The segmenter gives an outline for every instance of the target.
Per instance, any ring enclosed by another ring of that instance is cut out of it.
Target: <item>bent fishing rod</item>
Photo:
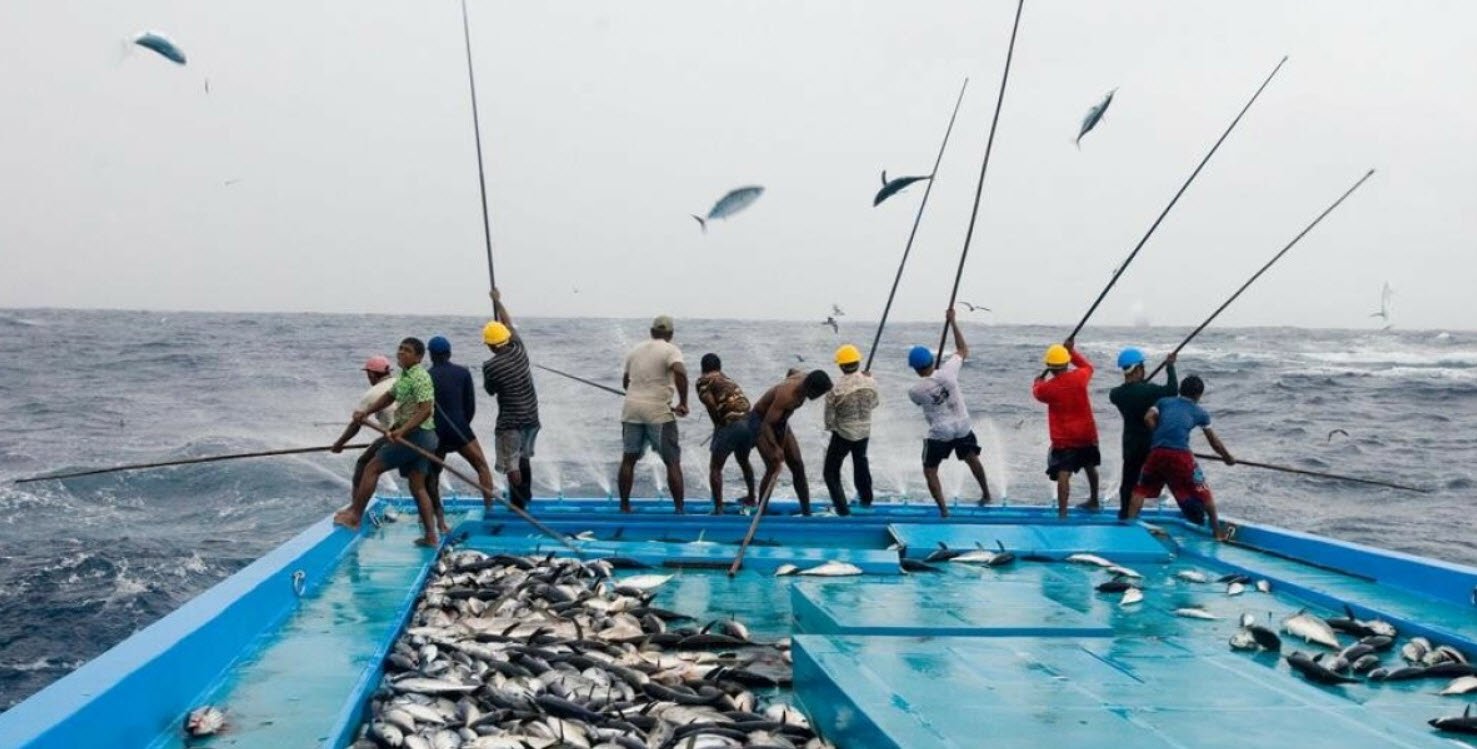
[[[1243,284],[1203,322],[1196,328],[1178,345],[1172,350],[1171,355],[1176,355],[1193,340],[1262,275],[1276,263],[1319,223],[1375,173],[1375,169],[1371,169],[1329,206]],[[1144,380],[1150,380],[1165,367],[1166,363],[1162,361]]]
[[[1158,216],[1121,265],[1117,268],[1109,281],[1065,340],[1073,340],[1082,329],[1119,279],[1163,221],[1258,98],[1288,59],[1285,55],[1262,83],[1199,163]]]
[[[334,445],[312,447],[282,449],[218,455],[158,462],[130,464],[98,469],[91,469],[65,473],[34,476],[13,481],[18,484],[50,480],[56,480],[126,471],[216,462],[239,459],[301,454],[331,451]],[[359,450],[369,447],[368,443],[344,445],[344,450]]]
[[[360,422],[395,443],[405,447],[418,455],[439,466],[452,475],[465,482],[498,501],[520,518],[538,530],[572,551],[578,556],[582,555],[582,549],[563,535],[543,524],[526,511],[513,504],[497,494],[494,487],[483,485],[477,480],[450,465],[430,452],[407,440],[396,440],[390,437],[389,431],[368,420]]]
[[[536,363],[532,366],[599,389],[620,396],[626,396],[625,391],[617,388],[580,377],[564,371]]]
[[[963,248],[950,295],[948,308],[952,308],[956,302],[959,288],[977,220],[986,175],[1006,91],[1024,0],[1019,0],[1014,19],[1004,68],[985,149]],[[941,360],[950,325],[946,322],[943,327],[935,361]]]
[[[1285,466],[1245,460],[1237,458],[1234,465],[1242,465],[1287,473],[1384,487],[1420,493],[1430,493],[1429,489],[1371,479],[1362,478]],[[1224,462],[1220,455],[1201,453],[1192,453],[1196,458]]]
[[[480,195],[490,290],[496,288],[492,247],[490,232],[490,222],[485,181],[484,163],[480,135],[480,123],[478,113],[477,101],[466,0],[462,0],[461,5],[471,105],[478,171],[478,182]]]
[[[963,82],[947,125],[936,159],[906,242],[905,248],[874,336],[863,371],[869,372],[895,297],[905,267],[933,187],[948,142],[969,81],[967,76]]]

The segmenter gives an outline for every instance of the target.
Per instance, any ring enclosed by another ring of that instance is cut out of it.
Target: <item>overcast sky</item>
[[[959,256],[1015,6],[1007,0],[940,2],[504,2],[470,1],[497,272],[512,307],[522,315],[822,318],[835,301],[857,319],[879,315],[923,185],[873,209],[879,174],[927,173],[962,78],[972,80],[898,299],[899,319],[937,318]],[[1028,2],[961,298],[995,308],[996,322],[1073,323],[1212,143],[1283,54],[1291,58],[1103,304],[1098,323],[1188,324],[1199,320],[1369,167],[1380,172],[1227,313],[1223,324],[1369,327],[1385,280],[1395,288],[1394,320],[1400,328],[1477,328],[1471,288],[1477,276],[1477,46],[1477,6],[1469,2]],[[454,0],[282,2],[8,0],[0,5],[0,103],[0,306],[481,314],[486,310],[486,275],[459,6]],[[688,214],[705,212],[730,187],[765,185],[754,206],[703,234]],[[169,33],[190,58],[182,69],[140,48],[122,56],[127,37],[146,28]],[[1072,140],[1085,111],[1114,86],[1119,90],[1106,119],[1074,149]]]

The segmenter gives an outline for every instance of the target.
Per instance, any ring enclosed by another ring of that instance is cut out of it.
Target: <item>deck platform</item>
[[[1100,610],[1079,611],[1042,595],[1041,585],[1031,582],[1012,582],[946,577],[931,585],[919,585],[913,580],[891,585],[879,580],[857,585],[838,580],[800,582],[791,588],[791,604],[797,633],[891,636],[1068,637],[1108,637],[1115,633],[1107,613]]]
[[[1172,557],[1171,551],[1142,527],[1105,523],[1084,523],[1074,524],[1047,522],[1029,523],[934,523],[930,524],[894,523],[887,527],[909,558],[922,559],[942,545],[952,549],[969,549],[982,548],[993,551],[1002,546],[1018,555],[1058,559],[1080,552],[1094,553],[1116,562],[1168,562]]]

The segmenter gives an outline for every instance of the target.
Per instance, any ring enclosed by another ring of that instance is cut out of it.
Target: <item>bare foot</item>
[[[334,513],[333,520],[334,524],[355,532],[360,529],[361,518],[357,517],[347,510]]]
[[[1101,506],[1099,501],[1094,499],[1082,502],[1077,505],[1077,508],[1085,511],[1096,512],[1101,510]]]
[[[438,530],[440,534],[444,535],[450,532],[450,527],[442,520],[438,520]]]
[[[433,548],[439,546],[439,539],[434,534],[415,539],[414,544],[418,546]]]

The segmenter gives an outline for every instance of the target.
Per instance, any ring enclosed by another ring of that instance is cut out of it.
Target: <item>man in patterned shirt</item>
[[[714,504],[714,514],[723,514],[722,487],[722,472],[730,454],[734,455],[742,473],[748,492],[740,501],[741,505],[750,506],[755,503],[755,479],[750,457],[755,437],[748,427],[747,420],[750,404],[739,385],[721,371],[721,360],[715,353],[707,353],[701,359],[702,374],[696,384],[696,391],[715,425],[712,438],[709,480]]]
[[[511,317],[501,301],[500,291],[493,289],[491,293],[496,319],[487,323],[482,336],[493,356],[482,365],[485,392],[496,397],[498,405],[498,415],[494,430],[494,441],[496,454],[495,469],[507,476],[511,503],[520,508],[526,508],[533,496],[530,458],[534,456],[535,444],[540,427],[537,398],[527,353],[520,335],[513,329]]]
[[[439,541],[434,511],[425,483],[429,462],[423,454],[434,452],[437,446],[434,417],[434,387],[429,374],[421,365],[425,352],[425,344],[413,336],[403,340],[397,350],[397,361],[403,369],[393,388],[369,408],[356,411],[353,415],[354,420],[361,423],[376,412],[395,404],[394,417],[386,438],[391,442],[378,452],[365,469],[350,506],[334,515],[334,522],[356,532],[381,474],[395,469],[408,478],[411,491],[416,500],[424,535],[414,541],[418,545],[436,547]]]

